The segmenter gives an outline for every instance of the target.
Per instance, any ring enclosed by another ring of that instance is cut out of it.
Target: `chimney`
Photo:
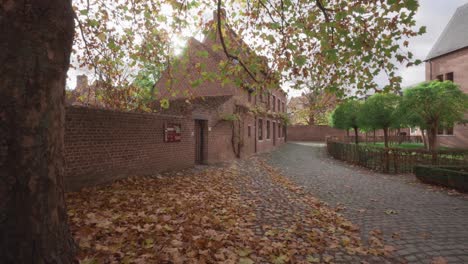
[[[76,86],[75,90],[80,92],[84,90],[84,89],[88,87],[88,77],[85,75],[78,75],[76,78]]]

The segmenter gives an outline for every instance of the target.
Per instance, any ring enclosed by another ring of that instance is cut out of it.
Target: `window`
[[[443,81],[443,75],[441,74],[442,75],[437,75],[436,78],[437,80],[442,81]]]
[[[445,79],[448,81],[452,81],[453,83],[454,79],[454,75],[453,72],[449,72],[451,73],[447,73],[445,76]]]
[[[267,102],[267,109],[270,109],[270,103],[271,105],[270,99],[270,95],[271,94],[267,93],[267,99],[268,97]]]
[[[247,131],[249,139],[251,136],[251,127],[252,126],[248,125],[248,131]]]
[[[286,103],[282,102],[282,112],[285,112],[285,104]]]
[[[278,124],[278,138],[281,138],[281,124]]]
[[[454,135],[454,127],[452,126],[448,127],[444,126],[440,126],[437,131],[437,134],[440,135]]]
[[[270,139],[270,121],[267,120],[266,125],[266,139]]]
[[[453,126],[451,127],[446,128],[445,133],[446,131],[446,135],[454,135],[454,130]]]
[[[280,106],[281,106],[280,99],[277,99],[278,111],[279,113],[281,111]]]
[[[250,103],[252,100],[252,96],[250,92],[248,92],[248,102]]]
[[[263,121],[264,120],[260,119],[258,121],[258,140],[263,140]]]
[[[275,112],[276,106],[276,98],[277,97],[273,96],[273,110],[272,108],[273,112]]]

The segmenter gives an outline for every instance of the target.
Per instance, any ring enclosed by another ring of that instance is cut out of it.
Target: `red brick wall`
[[[195,147],[192,134],[194,127],[193,120],[179,117],[148,114],[121,112],[98,109],[70,107],[66,109],[65,136],[65,183],[67,190],[75,190],[83,187],[107,183],[117,179],[134,175],[150,174],[160,171],[189,167],[194,165],[194,155]],[[182,128],[182,142],[166,143],[163,139],[163,127],[165,122],[181,123]]]
[[[278,133],[278,120],[273,119],[268,117],[258,117],[257,120],[257,139],[258,137],[258,126],[259,124],[258,119],[262,119],[263,121],[263,139],[261,140],[257,140],[257,153],[260,153],[270,151],[277,147],[281,145],[285,142],[285,136],[283,132],[280,137]],[[268,122],[266,121],[269,121],[270,127],[270,137],[268,140],[267,135],[267,126]],[[276,133],[273,133],[273,122],[277,123],[276,124]],[[274,135],[276,137],[276,141],[273,140]]]
[[[468,93],[468,48],[466,48],[461,50],[436,58],[426,63],[426,79],[427,81],[436,79],[438,75],[443,74],[445,79],[445,74],[452,72],[454,73],[454,82],[459,85],[462,90],[466,93]],[[438,136],[438,141],[442,146],[446,146],[460,148],[468,148],[468,125],[456,125],[454,129],[454,135],[450,135]],[[468,113],[465,114],[465,119],[468,119]],[[432,77],[431,74],[431,64],[432,66]]]
[[[330,126],[319,126],[313,125],[309,126],[299,125],[294,126],[288,126],[287,137],[288,141],[326,141],[326,136],[330,136],[342,138],[346,135],[346,131],[329,127]]]

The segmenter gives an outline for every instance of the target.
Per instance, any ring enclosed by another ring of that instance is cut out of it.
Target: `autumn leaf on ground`
[[[390,210],[386,210],[385,213],[388,215],[398,214],[398,212],[394,210],[388,209]]]
[[[446,259],[442,257],[439,256],[439,257],[432,258],[434,259],[431,261],[431,264],[446,264],[448,263]]]

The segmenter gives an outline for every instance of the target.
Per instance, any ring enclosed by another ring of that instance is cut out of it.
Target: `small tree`
[[[384,135],[385,147],[388,147],[388,134],[389,128],[393,127],[398,126],[400,122],[397,114],[396,113],[401,97],[394,94],[374,94],[363,104],[358,116],[358,121],[362,126],[374,129],[383,129]]]
[[[411,89],[407,89],[404,93],[402,104],[402,108],[406,109],[406,115],[411,125],[420,127],[428,130],[428,146],[430,151],[435,151],[437,144],[437,132],[440,126],[452,126],[456,123],[463,121],[463,116],[468,107],[468,96],[461,91],[457,85],[450,81],[441,82],[439,81],[434,81],[421,84]]]
[[[336,128],[343,129],[347,130],[352,129],[354,130],[355,138],[355,143],[357,144],[359,143],[358,138],[358,130],[360,126],[358,119],[358,114],[362,106],[360,102],[356,100],[349,100],[337,106],[337,107],[332,114],[331,119],[331,125]]]

